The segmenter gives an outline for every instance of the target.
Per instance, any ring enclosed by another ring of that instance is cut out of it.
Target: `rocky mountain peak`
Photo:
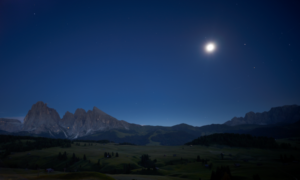
[[[60,120],[60,117],[56,110],[51,108],[47,107],[47,104],[41,101],[40,101],[35,104],[32,107],[28,112],[24,120],[23,130],[26,131],[33,131],[34,133],[47,132],[51,131],[52,132],[58,133],[62,132],[62,129],[58,124]]]
[[[99,109],[95,106],[93,108],[93,112],[101,113],[105,113]]]
[[[75,117],[83,116],[86,115],[86,111],[83,109],[82,108],[78,108],[78,110],[77,108],[74,114]]]
[[[98,109],[95,105],[93,108],[93,111],[97,111],[96,110],[100,111],[102,110]]]
[[[67,131],[73,126],[75,119],[75,118],[74,114],[73,114],[68,111],[67,111],[61,120],[60,119],[59,125],[60,125],[65,128],[67,129]]]
[[[32,105],[32,108],[39,107],[45,107],[46,106],[47,108],[47,103],[45,103],[42,101],[38,101],[37,103]]]
[[[74,114],[68,111],[67,111],[64,116],[67,116],[74,115]]]
[[[93,107],[93,110],[91,112],[94,116],[109,117],[113,117],[109,115],[96,107]]]
[[[74,114],[73,114],[68,111],[67,111],[61,120],[62,121],[66,119],[73,119],[74,118]]]
[[[30,109],[29,111],[30,115],[41,116],[47,115],[52,116],[55,121],[56,119],[56,122],[58,122],[60,118],[59,114],[57,113],[55,109],[49,108],[47,107],[47,103],[45,103],[41,101],[37,102],[36,104],[32,105],[31,111]],[[28,120],[28,113],[24,120],[24,123],[25,125]]]
[[[37,115],[46,114],[50,115],[48,114],[52,113],[52,109],[48,108],[46,103],[45,103],[41,101],[40,101],[35,104],[33,104],[30,111],[37,113],[35,114]],[[25,117],[24,122],[24,123],[29,119],[27,119]]]

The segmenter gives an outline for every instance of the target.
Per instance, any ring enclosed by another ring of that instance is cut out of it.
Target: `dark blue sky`
[[[118,119],[139,124],[172,126],[181,122],[197,126],[215,123],[222,123],[236,116],[241,116],[250,111],[259,112],[268,111],[271,107],[295,104],[300,104],[300,56],[299,52],[300,44],[299,1],[252,1],[197,1],[156,0],[118,1],[109,0],[105,1],[45,0],[0,0],[0,117],[24,117],[33,104],[39,101],[47,102],[49,107],[56,109],[61,117],[68,111],[74,113],[77,108],[91,109],[95,106]],[[204,47],[207,42],[214,42],[217,50],[210,54],[204,52]]]

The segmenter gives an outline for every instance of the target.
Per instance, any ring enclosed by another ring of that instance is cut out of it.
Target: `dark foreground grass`
[[[2,164],[14,171],[14,173],[8,173],[8,169],[4,170],[0,168],[0,177],[9,177],[8,179],[18,174],[27,179],[97,179],[106,177],[88,176],[84,173],[91,173],[96,172],[101,173],[118,180],[147,179],[168,180],[187,179],[200,180],[209,180],[212,172],[218,167],[225,166],[229,166],[234,179],[232,180],[244,179],[253,180],[253,175],[258,174],[262,180],[272,179],[273,180],[291,179],[300,178],[299,172],[300,166],[300,154],[298,150],[270,149],[246,148],[233,148],[217,145],[208,147],[204,146],[137,146],[109,144],[93,144],[93,146],[84,146],[82,142],[80,147],[73,144],[71,148],[50,148],[25,152],[14,153],[3,159]],[[152,169],[148,170],[139,164],[140,158],[144,154],[148,154],[152,160],[158,160],[155,164],[158,169],[154,173]],[[296,160],[283,163],[280,160],[281,155],[289,157],[293,156]],[[104,158],[104,152],[114,153],[118,152],[120,157]],[[203,162],[197,162],[197,156],[203,159],[207,160],[207,164],[212,164],[212,168],[207,168]],[[58,156],[59,152],[63,153],[66,151],[68,159],[59,161]],[[44,168],[52,168],[55,170],[54,175],[46,174]],[[73,153],[81,159],[74,163],[70,163]],[[129,165],[132,168],[130,174],[123,173],[125,167]],[[79,171],[83,176],[72,172]],[[224,155],[222,160],[220,155],[222,152]],[[87,160],[82,160],[85,154]],[[69,173],[63,173],[65,168]],[[23,169],[29,169],[28,173]],[[39,176],[43,176],[43,178],[37,176],[40,171]],[[239,167],[234,166],[239,163]],[[289,141],[288,139],[283,141]]]
[[[75,172],[73,173],[60,174],[50,175],[44,175],[34,178],[35,179],[68,179],[91,179],[108,180],[113,180],[115,179],[104,174],[95,172]]]

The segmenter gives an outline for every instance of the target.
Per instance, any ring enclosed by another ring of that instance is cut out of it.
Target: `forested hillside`
[[[192,141],[185,144],[186,145],[202,145],[209,146],[214,144],[230,146],[231,147],[239,147],[258,148],[291,148],[290,144],[283,143],[279,144],[276,142],[274,138],[264,137],[257,137],[246,134],[242,134],[224,133],[218,133],[206,136],[202,136]]]
[[[13,152],[21,152],[33,150],[37,149],[38,150],[45,148],[56,147],[71,147],[71,140],[63,139],[54,139],[42,137],[22,136],[2,135],[0,135],[0,146],[3,151],[1,151],[1,157],[5,157]]]

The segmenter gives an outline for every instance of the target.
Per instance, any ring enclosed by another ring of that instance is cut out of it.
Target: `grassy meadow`
[[[209,180],[211,175],[212,171],[221,166],[229,166],[234,179],[253,179],[253,175],[258,174],[262,180],[270,179],[275,180],[292,179],[290,180],[300,179],[300,173],[298,172],[300,168],[300,155],[299,151],[277,149],[273,150],[250,148],[234,148],[217,145],[208,147],[204,146],[141,146],[93,143],[93,145],[87,145],[90,143],[81,142],[79,147],[75,143],[69,148],[64,148],[58,147],[14,153],[5,158],[1,162],[0,177],[0,179],[84,179],[99,179],[136,180],[146,180],[150,179],[165,180],[181,180],[185,179],[204,180]],[[157,171],[147,170],[139,165],[140,157],[144,154],[148,154],[151,160],[158,160],[155,164],[158,169]],[[285,163],[280,162],[280,155],[294,156],[296,161]],[[196,161],[197,156],[208,160],[208,164],[212,164],[212,168],[206,168],[204,164]],[[123,170],[128,163],[132,169],[130,174],[114,174]],[[114,153],[118,153],[119,157],[104,158],[104,152]],[[58,160],[59,151],[62,155],[66,151],[68,160]],[[70,165],[70,161],[74,153],[80,160]],[[53,168],[56,172],[47,174],[43,168]],[[291,142],[298,146],[300,144],[295,141],[286,139],[278,141]],[[234,163],[238,163],[241,167],[235,167]],[[85,154],[87,160],[82,160]],[[221,153],[225,154],[221,160]],[[95,172],[105,173],[104,175]],[[100,165],[97,164],[100,159]],[[75,170],[79,171],[74,173]]]

